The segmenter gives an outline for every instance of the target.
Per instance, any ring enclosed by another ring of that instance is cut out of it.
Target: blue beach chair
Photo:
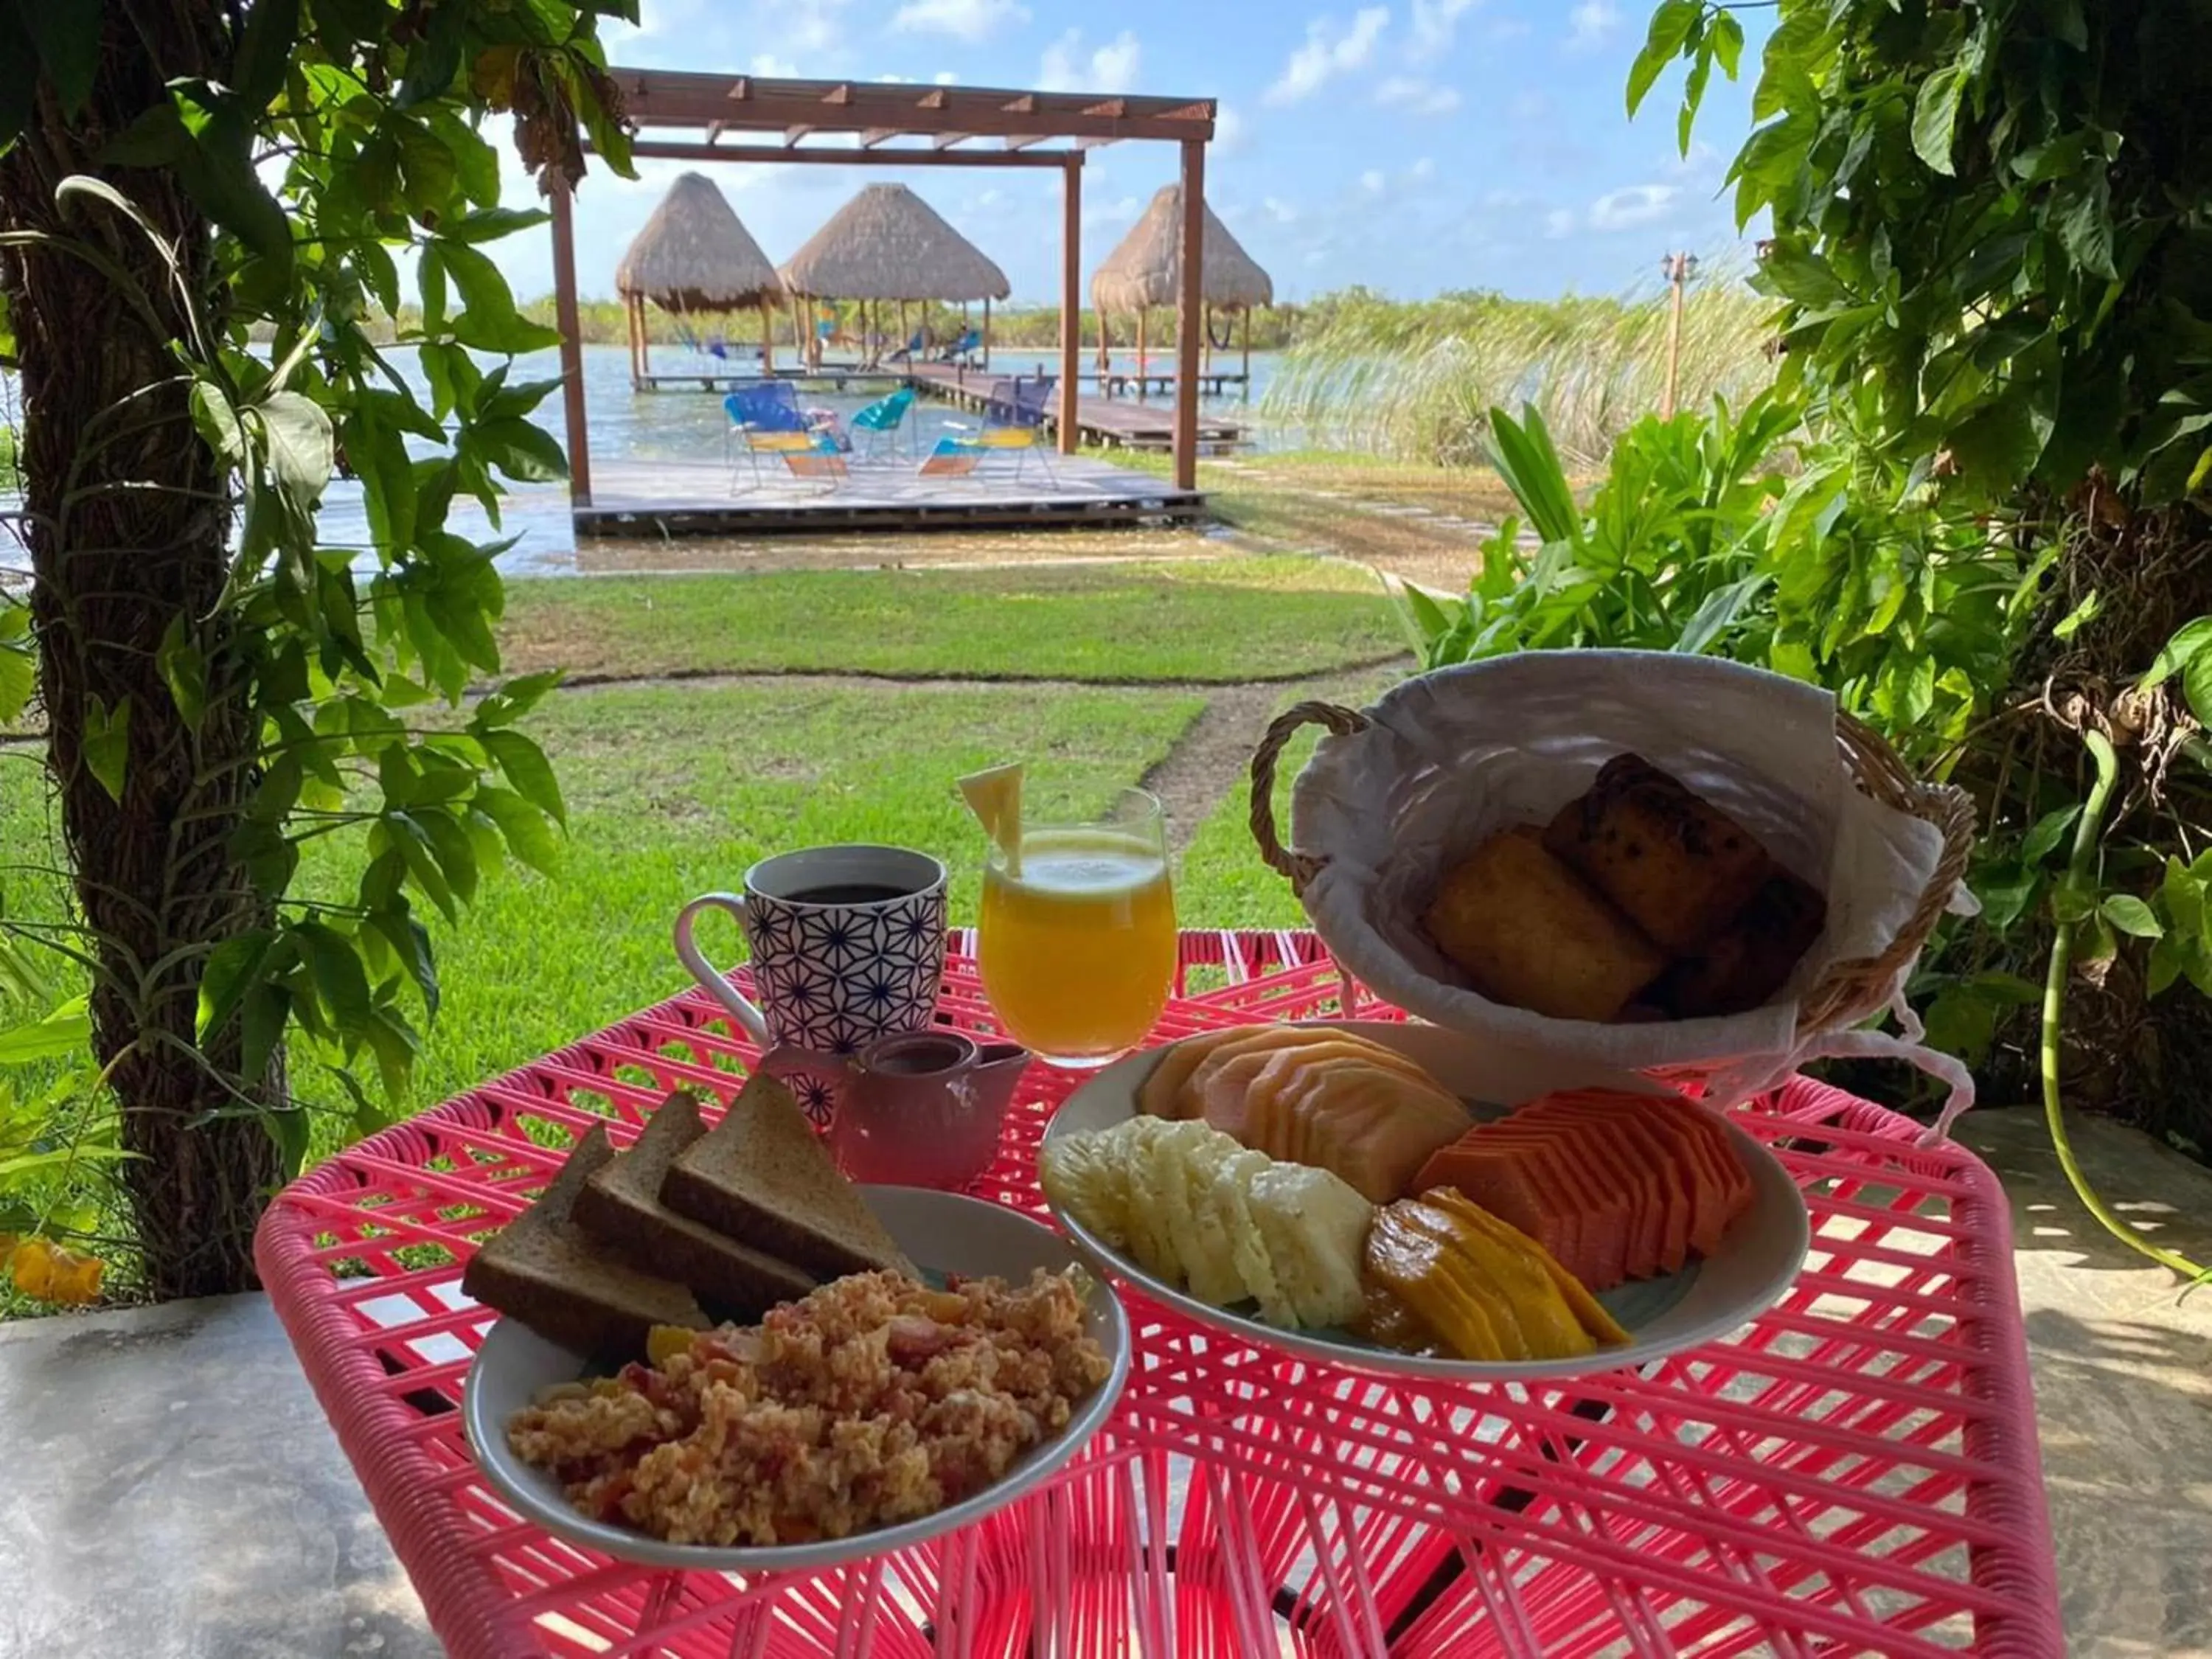
[[[898,439],[917,395],[912,387],[903,387],[855,412],[850,422],[853,429],[863,459],[872,459],[896,450]]]

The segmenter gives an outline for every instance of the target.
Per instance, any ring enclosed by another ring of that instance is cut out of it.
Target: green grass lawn
[[[1233,556],[1180,562],[946,571],[809,571],[761,574],[535,580],[512,583],[501,639],[509,668],[521,672],[558,665],[583,678],[814,671],[908,676],[1061,678],[1121,684],[1165,680],[1218,683],[1301,676],[1382,659],[1404,645],[1374,577],[1358,568],[1315,558]]]

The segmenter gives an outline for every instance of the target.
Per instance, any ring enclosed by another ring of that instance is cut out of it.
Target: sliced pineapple
[[[957,786],[967,805],[995,844],[1005,853],[1012,873],[1018,874],[1021,836],[1023,764],[1013,761],[958,778]]]
[[[1360,1271],[1375,1207],[1340,1178],[1324,1170],[1278,1163],[1251,1176],[1247,1199],[1263,1239],[1284,1303],[1289,1307],[1297,1325],[1310,1328],[1348,1325],[1358,1319],[1365,1305]]]

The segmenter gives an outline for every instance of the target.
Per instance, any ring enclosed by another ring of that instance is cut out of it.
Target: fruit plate
[[[722,1547],[667,1543],[621,1526],[591,1520],[571,1507],[551,1474],[524,1462],[508,1447],[504,1427],[510,1417],[548,1386],[576,1381],[592,1370],[584,1359],[503,1317],[488,1331],[466,1379],[463,1404],[465,1428],[481,1471],[518,1512],[552,1534],[611,1557],[674,1569],[750,1572],[813,1570],[910,1546],[974,1522],[1033,1490],[1070,1461],[1108,1418],[1127,1379],[1132,1352],[1128,1321],[1118,1300],[1102,1282],[1093,1281],[1085,1297],[1086,1329],[1104,1352],[1112,1369],[1059,1434],[1026,1452],[995,1484],[929,1516],[840,1539],[766,1547]],[[1055,1272],[1083,1262],[1068,1242],[1033,1219],[988,1202],[936,1190],[866,1184],[860,1188],[874,1213],[902,1248],[931,1278],[997,1276],[1012,1283],[1025,1282],[1036,1267]]]
[[[1484,1362],[1400,1353],[1339,1329],[1289,1330],[1263,1323],[1249,1302],[1225,1309],[1203,1303],[1097,1237],[1055,1203],[1052,1212],[1089,1258],[1104,1271],[1204,1324],[1320,1360],[1394,1374],[1470,1382],[1556,1378],[1631,1367],[1723,1337],[1778,1300],[1796,1279],[1810,1245],[1809,1220],[1802,1194],[1778,1159],[1731,1122],[1728,1133],[1752,1181],[1753,1203],[1725,1234],[1718,1252],[1671,1275],[1624,1285],[1597,1297],[1632,1337],[1628,1344],[1565,1359]],[[1512,1106],[1565,1088],[1598,1087],[1653,1094],[1666,1092],[1647,1079],[1415,1023],[1298,1021],[1351,1032],[1409,1056],[1482,1119],[1501,1115]],[[1066,1136],[1106,1128],[1135,1115],[1137,1093],[1167,1048],[1136,1054],[1103,1068],[1069,1097],[1047,1127],[1045,1145]]]

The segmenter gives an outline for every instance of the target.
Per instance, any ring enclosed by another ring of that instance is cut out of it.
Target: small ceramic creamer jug
[[[949,1030],[927,1030],[878,1037],[846,1060],[787,1046],[763,1054],[760,1069],[781,1077],[803,1073],[834,1095],[828,1139],[846,1175],[858,1182],[958,1189],[975,1181],[996,1157],[1004,1116],[1030,1054],[1009,1042],[983,1044]]]

